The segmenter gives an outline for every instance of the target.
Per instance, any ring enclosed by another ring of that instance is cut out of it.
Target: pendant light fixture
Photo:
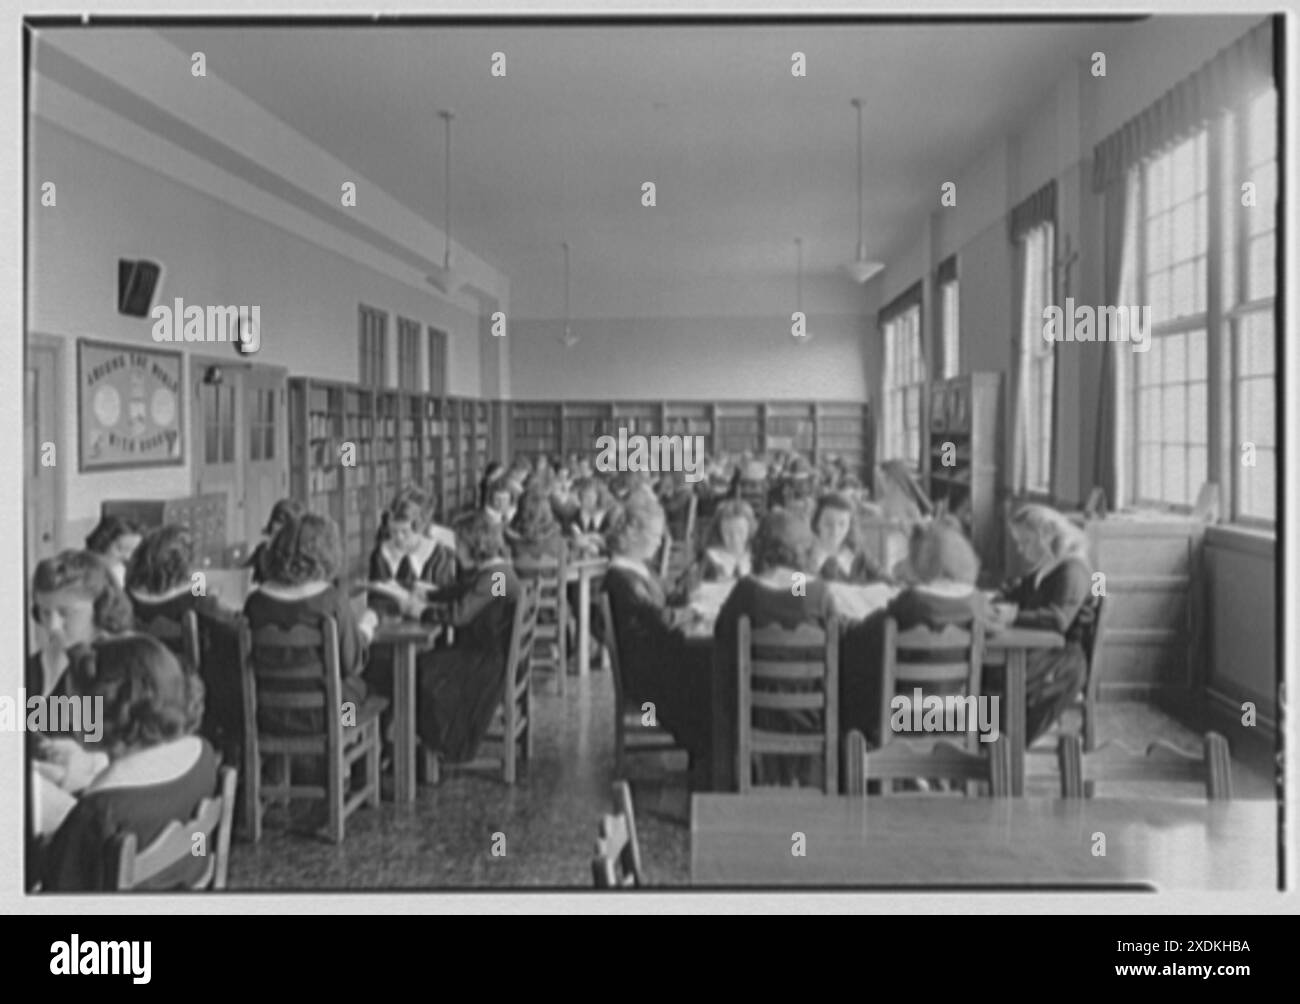
[[[444,124],[444,150],[445,154],[444,173],[444,251],[443,262],[441,266],[434,265],[432,273],[427,277],[429,282],[445,295],[452,296],[464,285],[464,276],[459,274],[452,268],[451,252],[451,122],[454,116],[452,112],[444,109],[438,113]]]
[[[862,101],[855,97],[851,102],[857,113],[857,169],[858,231],[855,261],[845,267],[852,280],[863,285],[885,267],[883,263],[867,260],[863,232],[864,221],[863,216],[864,181],[863,176],[863,148]]]
[[[564,241],[561,245],[564,259],[564,323],[560,341],[568,350],[573,348],[579,343],[579,337],[572,331],[572,320],[570,308],[570,250],[568,242]]]
[[[796,248],[796,311],[803,316],[804,334],[797,339],[802,342],[811,341],[813,337],[808,325],[807,318],[803,311],[802,289],[803,279],[803,237],[796,237],[794,241]]]

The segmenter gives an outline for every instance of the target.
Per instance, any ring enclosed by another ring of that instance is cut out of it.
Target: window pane
[[[1205,447],[1192,446],[1188,451],[1188,479],[1189,491],[1188,502],[1193,503],[1202,485],[1207,481],[1207,451]]]
[[[272,424],[264,428],[263,458],[267,460],[271,460],[275,459],[275,428]]]
[[[1151,274],[1148,278],[1148,296],[1152,310],[1152,321],[1157,324],[1167,321],[1171,318],[1170,297],[1170,274],[1167,270]]]
[[[1166,501],[1173,504],[1185,504],[1189,501],[1186,488],[1187,471],[1185,447],[1178,445],[1166,445],[1162,451],[1163,491],[1161,497]]]
[[[1203,381],[1189,385],[1187,392],[1187,436],[1189,442],[1205,444],[1208,427],[1207,386]]]
[[[1195,330],[1187,333],[1187,377],[1192,380],[1205,379],[1207,362],[1206,347],[1206,338],[1204,330]]]
[[[1269,374],[1275,373],[1274,348],[1273,317],[1271,312],[1260,310],[1246,315],[1239,323],[1239,332],[1238,374],[1242,376]]]
[[[1164,350],[1164,376],[1165,382],[1183,382],[1186,378],[1186,346],[1185,337],[1181,332],[1165,336],[1161,340],[1161,344]]]
[[[1195,286],[1198,270],[1193,262],[1184,262],[1174,267],[1170,307],[1170,317],[1187,316],[1195,311]]]
[[[1272,88],[1261,94],[1251,102],[1248,111],[1248,154],[1250,163],[1255,164],[1275,156],[1277,119],[1276,114],[1276,93]]]
[[[1251,240],[1249,244],[1248,257],[1249,268],[1247,298],[1251,300],[1266,297],[1271,297],[1274,293],[1275,264],[1274,235],[1271,231]]]
[[[1275,388],[1272,378],[1257,378],[1243,381],[1239,385],[1239,427],[1243,442],[1252,442],[1257,446],[1274,446],[1276,421],[1275,406]]]
[[[1270,160],[1253,168],[1248,179],[1255,184],[1255,205],[1243,207],[1246,215],[1248,231],[1251,235],[1274,229],[1276,221],[1276,164]]]
[[[1239,504],[1242,515],[1271,520],[1276,519],[1276,457],[1272,450],[1256,449],[1255,466],[1241,468],[1240,481]]]
[[[1158,499],[1160,495],[1160,464],[1159,447],[1154,445],[1145,445],[1140,447],[1138,452],[1139,460],[1138,473],[1140,497],[1146,499]]]
[[[1163,398],[1161,438],[1164,442],[1185,443],[1187,425],[1186,414],[1185,388],[1179,384],[1164,387]]]

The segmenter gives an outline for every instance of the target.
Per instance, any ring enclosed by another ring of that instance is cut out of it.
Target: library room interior
[[[25,878],[28,891],[731,888],[1264,891],[1277,888],[1279,768],[1279,83],[1280,20],[1208,15],[1085,19],[605,24],[31,24],[26,119],[24,678]]]

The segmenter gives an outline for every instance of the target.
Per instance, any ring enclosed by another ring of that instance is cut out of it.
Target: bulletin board
[[[79,339],[77,349],[78,454],[80,471],[180,465],[184,463],[182,354],[177,352]]]

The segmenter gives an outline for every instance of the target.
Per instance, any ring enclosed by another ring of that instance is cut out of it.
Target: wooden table
[[[394,801],[400,804],[414,802],[416,788],[416,758],[418,743],[416,728],[416,665],[418,653],[431,647],[441,632],[440,626],[405,620],[394,620],[380,624],[372,639],[372,645],[392,645],[394,649],[393,672]]]
[[[591,583],[596,576],[601,575],[608,569],[609,561],[606,557],[575,558],[566,565],[566,582],[577,582],[579,591],[578,600],[578,636],[577,643],[578,675],[585,678],[590,673],[591,639],[590,627]]]
[[[984,665],[1005,665],[1005,691],[1002,698],[1006,703],[1005,725],[1011,760],[1011,794],[1018,797],[1024,794],[1026,736],[1026,672],[1029,653],[1033,651],[1062,648],[1065,644],[1064,636],[1048,630],[1011,627],[1007,629],[986,634]]]
[[[692,799],[691,883],[706,886],[962,887],[987,886],[1014,888],[1125,886],[1163,890],[1276,890],[1277,806],[1273,801],[1206,801],[1163,799],[1001,799],[911,795],[863,798],[786,792],[775,794],[695,794]],[[792,854],[795,833],[804,834],[805,857]],[[1105,856],[1094,854],[1099,834],[1105,834]]]

